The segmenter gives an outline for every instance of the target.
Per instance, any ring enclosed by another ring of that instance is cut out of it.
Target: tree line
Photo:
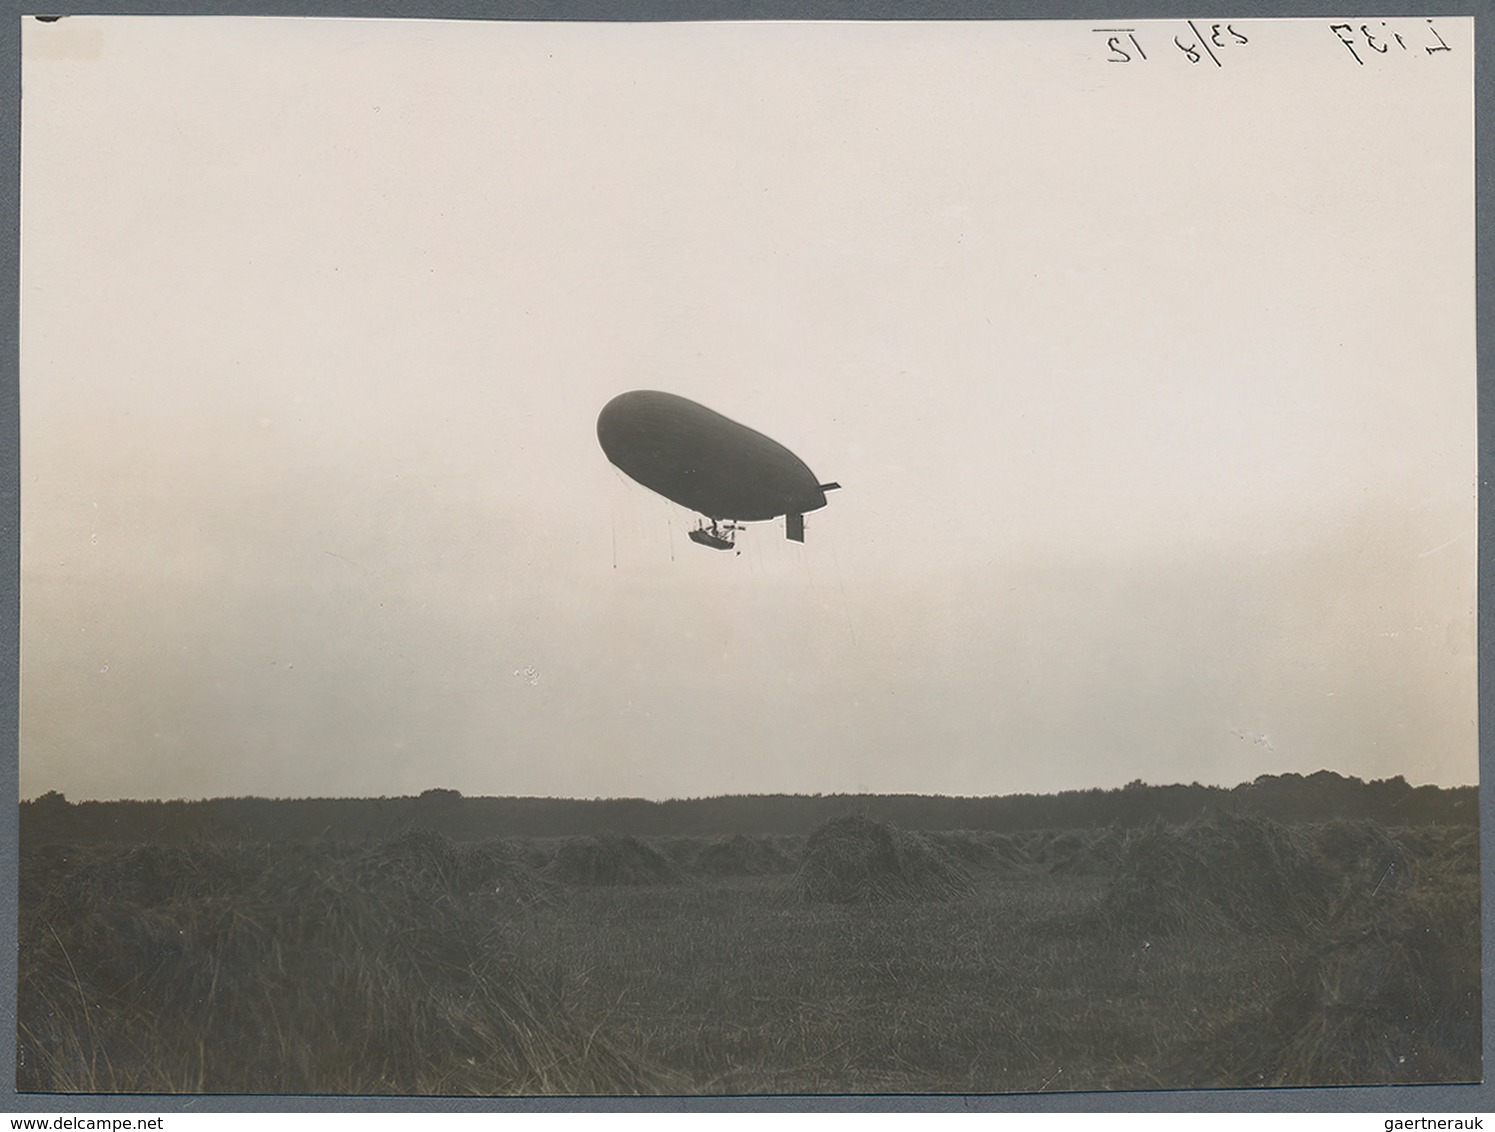
[[[912,829],[1012,832],[1045,828],[1135,827],[1156,820],[1178,822],[1217,813],[1245,813],[1287,822],[1369,819],[1390,826],[1477,823],[1478,800],[1476,787],[1410,786],[1402,776],[1367,781],[1325,770],[1309,775],[1265,775],[1231,788],[1194,784],[1154,786],[1135,781],[1119,788],[978,797],[902,794],[735,795],[677,800],[465,797],[454,789],[434,788],[412,797],[275,799],[252,797],[188,800],[69,801],[55,790],[20,805],[21,844],[125,842],[179,843],[200,840],[268,841],[389,837],[417,827],[432,830],[461,841],[507,836],[554,837],[594,834],[669,835],[804,834],[832,817],[856,811]]]

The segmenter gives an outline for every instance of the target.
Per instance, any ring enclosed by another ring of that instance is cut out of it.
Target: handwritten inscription
[[[1150,24],[1145,27],[1097,27],[1090,30],[1105,45],[1100,57],[1109,64],[1145,63],[1161,56],[1182,59],[1193,65],[1222,68],[1231,56],[1250,44],[1255,33],[1248,34],[1248,25],[1237,22],[1198,22],[1189,19],[1181,24]],[[1430,17],[1419,23],[1410,20],[1396,21],[1337,22],[1324,25],[1356,64],[1363,66],[1384,57],[1423,58],[1453,51]],[[1167,38],[1169,31],[1176,32],[1171,37],[1171,50]]]
[[[1249,37],[1229,23],[1206,24],[1203,31],[1193,20],[1188,20],[1186,34],[1182,29],[1172,37],[1172,44],[1190,64],[1212,63],[1217,67],[1223,67],[1222,59],[1228,51],[1238,49],[1250,42]],[[1094,28],[1094,33],[1106,36],[1106,63],[1147,62],[1150,56],[1140,40],[1137,28]],[[1150,37],[1155,29],[1148,29]]]
[[[1400,25],[1401,30],[1385,21],[1355,25],[1351,23],[1337,23],[1329,25],[1329,29],[1346,49],[1357,64],[1364,66],[1369,59],[1390,55],[1425,56],[1451,52],[1452,48],[1445,42],[1431,19],[1425,19],[1425,27],[1415,34],[1405,25]]]

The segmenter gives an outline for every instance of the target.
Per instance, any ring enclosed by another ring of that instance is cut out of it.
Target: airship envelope
[[[787,538],[804,542],[804,515],[827,505],[826,492],[840,485],[820,483],[802,459],[771,438],[686,398],[663,392],[639,390],[621,394],[604,405],[597,422],[598,441],[608,459],[632,479],[675,503],[711,520],[689,534],[695,542],[718,549],[730,549],[740,524],[785,516]]]

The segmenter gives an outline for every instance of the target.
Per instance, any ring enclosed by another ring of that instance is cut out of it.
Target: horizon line
[[[1087,792],[1117,792],[1131,788],[1152,789],[1199,789],[1229,792],[1252,786],[1263,779],[1310,778],[1324,774],[1366,785],[1400,780],[1412,789],[1462,790],[1479,788],[1479,781],[1446,785],[1435,783],[1411,783],[1401,774],[1371,780],[1325,768],[1307,773],[1291,771],[1263,774],[1230,786],[1198,782],[1149,783],[1139,780],[1115,786],[1074,787],[1056,791],[976,794],[906,791],[774,791],[675,796],[656,798],[629,795],[589,796],[522,794],[467,794],[454,788],[430,787],[418,794],[374,795],[320,795],[286,796],[250,794],[190,798],[170,797],[68,798],[65,792],[52,789],[30,798],[17,799],[20,805],[34,804],[50,794],[58,794],[67,805],[143,803],[160,804],[199,804],[230,801],[304,802],[351,801],[415,801],[433,792],[440,796],[453,795],[460,800],[502,800],[581,803],[639,803],[661,805],[709,801],[778,798],[911,798],[977,800],[1023,797],[1050,797]]]

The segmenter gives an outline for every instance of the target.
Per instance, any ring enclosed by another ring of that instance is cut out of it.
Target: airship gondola
[[[802,459],[771,438],[691,400],[665,392],[638,390],[620,394],[603,407],[596,424],[599,443],[608,460],[632,479],[669,500],[705,517],[689,538],[712,549],[731,550],[744,524],[785,517],[787,539],[804,542],[804,514],[826,506],[826,492],[840,487],[834,483],[820,483]]]

